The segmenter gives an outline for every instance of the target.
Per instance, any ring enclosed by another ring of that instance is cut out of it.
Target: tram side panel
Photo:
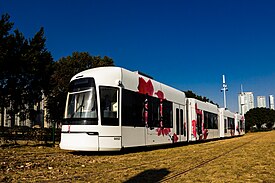
[[[145,96],[138,93],[138,76],[132,72],[127,70],[121,69],[122,76],[121,81],[122,85],[121,94],[122,92],[121,119],[122,144],[122,147],[129,147],[146,146],[146,133],[145,124],[142,118],[144,108],[144,104]]]
[[[235,118],[236,120],[235,114],[227,109],[223,108],[221,108],[219,109],[220,115],[220,121],[219,119],[220,125],[220,136],[221,138],[226,137],[230,137],[235,135]]]
[[[205,102],[200,101],[196,99],[190,98],[189,97],[186,101],[188,124],[188,140],[191,141],[204,140],[208,139],[219,138],[220,136],[220,129],[219,131],[220,126],[218,122],[219,118],[219,114],[217,106],[213,104]]]
[[[121,125],[122,131],[122,146],[125,147],[145,146],[146,144],[146,136],[145,131],[146,133],[145,124],[143,120],[142,120],[144,96],[141,95],[136,92],[131,91],[127,89],[122,89],[122,104]]]
[[[126,70],[122,70],[122,74],[123,78],[122,82],[123,86],[122,91],[122,117],[121,121],[122,127],[122,146],[125,147],[141,146],[145,145],[147,146],[171,143],[187,140],[180,135],[183,135],[183,121],[180,130],[181,130],[179,134],[176,133],[175,118],[173,115],[174,110],[173,109],[174,101],[180,104],[184,110],[185,100],[185,96],[183,92],[177,90],[153,80],[153,79],[141,75],[135,72],[131,72]],[[182,116],[181,121],[185,120]],[[181,115],[185,116],[183,111]]]

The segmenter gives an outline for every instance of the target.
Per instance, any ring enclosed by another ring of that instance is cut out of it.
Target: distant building
[[[35,105],[30,107],[30,106],[25,105],[25,108],[28,109],[34,109],[32,110],[36,111],[36,116],[34,120],[32,121],[30,120],[28,114],[25,112],[27,111],[20,111],[19,113],[15,114],[15,117],[14,126],[26,126],[30,127],[37,126],[47,128],[51,126],[51,122],[46,119],[47,113],[47,111],[45,107],[46,98],[43,94],[42,98],[43,99],[35,104]],[[10,127],[12,126],[11,122],[11,118],[8,113],[7,111],[11,108],[10,107],[6,107],[2,113],[0,110],[0,126],[6,127]]]
[[[269,108],[275,110],[274,107],[274,96],[273,95],[269,95]]]
[[[257,96],[257,107],[260,108],[266,108],[267,107],[266,104],[266,97],[264,96]]]
[[[241,92],[238,96],[239,109],[239,113],[243,115],[248,111],[253,108],[254,108],[254,97],[253,92]]]

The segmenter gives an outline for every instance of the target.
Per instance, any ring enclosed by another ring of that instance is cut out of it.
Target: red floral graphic
[[[163,103],[164,95],[162,91],[159,91],[155,93],[158,97],[159,99],[160,97],[159,115],[160,115],[160,127],[163,128]]]
[[[202,114],[202,110],[198,109],[197,104],[196,102],[195,106],[196,114]]]
[[[170,128],[163,128],[163,120],[162,122],[163,116],[163,99],[165,99],[164,97],[164,93],[161,91],[159,90],[155,93],[160,100],[160,106],[159,110],[160,114],[160,128],[157,129],[158,136],[160,136],[162,133],[163,137],[165,135],[169,135],[170,137],[169,133],[171,132]]]
[[[200,136],[200,140],[203,139],[207,139],[208,133],[208,129],[205,129],[204,126],[204,115],[202,115],[202,126],[201,125],[202,130],[202,134]],[[201,115],[202,114],[202,110],[199,111],[201,111]]]
[[[173,137],[173,142],[177,142],[178,141],[178,137],[174,132]]]
[[[208,133],[208,129],[204,129],[203,132],[204,139],[207,139]]]
[[[195,138],[196,138],[197,134],[196,133],[196,120],[192,120],[192,131]]]
[[[156,130],[158,134],[158,136],[162,135],[165,136],[163,135],[167,135],[171,132],[170,128],[163,128],[161,127]]]
[[[173,142],[177,142],[178,140],[178,138],[176,134],[175,133],[172,137],[171,134],[170,136],[171,130],[170,128],[164,128],[162,118],[163,120],[163,100],[165,99],[164,94],[162,91],[158,90],[158,91],[154,93],[154,89],[152,82],[150,79],[146,82],[142,77],[139,77],[139,82],[138,89],[139,93],[144,94],[146,94],[150,96],[154,96],[152,95],[155,94],[160,100],[160,105],[159,110],[160,120],[159,125],[160,123],[160,127],[156,129],[158,136],[163,135],[161,136],[167,135],[165,136],[169,135],[169,136]],[[146,99],[144,103],[144,111],[145,123],[148,128],[148,100]]]
[[[146,82],[143,78],[139,77],[139,83],[138,87],[139,93],[144,94],[149,94],[147,95],[152,96],[154,92],[153,84],[152,84],[151,80],[149,80]]]
[[[144,119],[146,127],[148,127],[148,102],[147,98],[144,102]]]
[[[155,94],[159,97],[158,98],[162,99],[166,99],[164,97],[164,93],[162,91],[158,90]]]
[[[200,108],[199,110],[196,102],[195,107],[196,113],[197,115],[201,115],[202,120],[201,121],[201,128],[202,134],[199,134],[199,140],[206,139],[207,139],[208,133],[208,129],[205,129],[204,126],[204,117],[203,112]],[[196,131],[196,123],[194,128],[194,125],[193,127],[193,123],[194,119],[192,122],[193,129],[193,133],[196,138],[196,132],[195,133],[194,134],[194,130],[195,128],[195,132]],[[200,130],[199,128],[198,130]]]

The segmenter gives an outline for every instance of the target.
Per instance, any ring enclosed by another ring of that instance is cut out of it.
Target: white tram
[[[118,67],[101,67],[87,70],[75,75],[71,80],[69,87],[65,112],[65,117],[62,126],[61,140],[60,145],[61,149],[84,151],[118,151],[124,148],[130,147],[147,146],[208,139],[221,137],[220,126],[218,122],[220,114],[218,107],[212,104],[199,101],[195,99],[186,99],[184,92],[180,91],[156,81],[150,77],[138,72],[134,72]],[[241,118],[236,115],[236,120],[239,119],[239,123],[235,121],[235,128],[237,123],[241,126]]]
[[[235,114],[227,109],[223,108],[220,108],[220,137],[227,137],[234,136],[235,134],[235,120],[236,114]]]
[[[203,102],[196,99],[190,98],[188,98],[186,104],[187,104],[188,134],[188,141],[193,141],[218,138],[220,137],[220,130],[219,132],[220,127],[218,122],[219,118],[219,110],[217,106],[213,104],[207,102]]]

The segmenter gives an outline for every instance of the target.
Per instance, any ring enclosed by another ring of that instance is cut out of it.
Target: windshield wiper
[[[84,107],[84,101],[85,95],[84,93],[82,100],[81,105],[79,105],[79,106],[76,110],[71,116],[71,118],[73,118],[75,114],[80,110],[78,109],[81,109],[80,114],[81,115],[82,111],[82,107]],[[80,117],[81,117],[82,116],[80,116]]]

